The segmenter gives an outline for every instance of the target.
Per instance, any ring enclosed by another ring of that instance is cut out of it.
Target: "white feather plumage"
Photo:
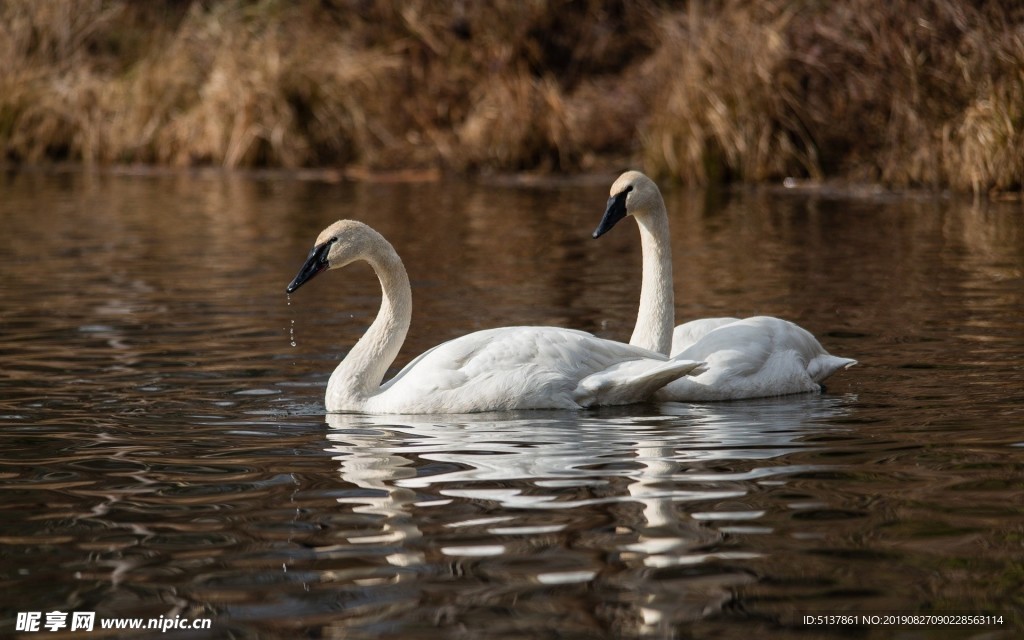
[[[857,361],[830,355],[812,334],[792,322],[769,316],[745,318],[710,318],[691,321],[674,328],[674,299],[668,217],[663,198],[655,183],[642,173],[629,170],[612,184],[608,208],[595,236],[603,234],[625,215],[633,216],[640,230],[643,254],[643,275],[638,318],[630,343],[675,357],[705,361],[708,365],[703,373],[672,382],[657,393],[656,399],[670,401],[724,400],[764,397],[820,390],[823,381],[841,368],[853,366]]]
[[[393,247],[377,232],[360,222],[340,220],[323,231],[288,291],[293,291],[322,270],[342,267],[359,260],[368,261],[380,280],[383,300],[376,319],[331,375],[326,392],[327,411],[360,411],[371,413],[462,413],[527,409],[578,409],[589,406],[624,404],[647,401],[663,385],[698,369],[702,363],[678,358],[672,359],[646,349],[599,338],[585,332],[549,327],[509,327],[480,331],[457,338],[424,352],[381,386],[386,369],[395,359],[408,331],[411,315],[411,289],[406,271]]]

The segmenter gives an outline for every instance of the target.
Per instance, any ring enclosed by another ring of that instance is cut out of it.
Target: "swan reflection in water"
[[[394,581],[436,579],[441,567],[462,566],[459,580],[471,579],[475,567],[513,565],[524,590],[531,585],[590,583],[592,596],[615,600],[611,608],[626,612],[632,634],[659,635],[681,622],[700,619],[720,610],[731,598],[732,589],[755,580],[754,574],[738,563],[760,556],[734,544],[720,544],[729,530],[752,532],[763,513],[743,501],[756,482],[785,482],[786,476],[815,468],[785,463],[785,456],[815,448],[804,437],[837,429],[834,420],[846,413],[850,398],[809,395],[799,397],[707,405],[667,403],[640,417],[617,409],[579,415],[567,412],[529,412],[456,416],[328,414],[330,453],[340,464],[341,479],[354,489],[337,500],[359,514],[376,516],[375,530],[348,537],[350,544],[386,549],[386,562],[397,569]],[[444,605],[457,610],[483,604],[461,595]],[[552,546],[559,547],[559,556],[537,553]],[[495,598],[502,591],[479,591]],[[338,625],[360,624],[352,618]],[[493,567],[485,575],[502,572]]]

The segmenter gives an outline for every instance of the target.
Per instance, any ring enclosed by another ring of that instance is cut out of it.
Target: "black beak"
[[[626,217],[628,213],[626,206],[626,197],[633,187],[630,187],[610,198],[609,198],[606,210],[602,219],[599,225],[592,235],[596,239],[603,235],[616,225],[616,223]]]
[[[288,286],[285,292],[290,293],[295,291],[306,282],[322,271],[328,268],[329,264],[328,257],[328,252],[333,240],[333,239],[314,247],[310,252],[306,260],[293,280]]]

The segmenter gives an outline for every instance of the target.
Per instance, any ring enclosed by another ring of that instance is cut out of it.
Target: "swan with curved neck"
[[[702,363],[666,356],[641,348],[595,337],[584,332],[548,327],[513,327],[483,330],[448,341],[420,355],[382,386],[383,376],[398,354],[411,323],[412,297],[408,275],[395,249],[377,232],[361,222],[341,220],[324,229],[287,291],[293,292],[321,272],[364,260],[374,269],[382,287],[382,303],[376,318],[330,376],[326,394],[326,410],[377,413],[463,413],[527,409],[578,409],[590,406],[624,404],[647,401],[662,386],[701,367]]]
[[[605,213],[593,236],[598,239],[628,215],[635,219],[640,230],[643,258],[643,270],[639,313],[630,344],[677,357],[707,361],[707,369],[703,373],[672,382],[656,394],[656,399],[683,401],[724,400],[773,396],[820,390],[822,382],[838,370],[856,364],[855,360],[830,355],[813,335],[794,323],[774,317],[760,316],[748,318],[710,318],[691,321],[674,328],[674,287],[667,211],[659,189],[651,179],[638,171],[627,171],[613,183]]]

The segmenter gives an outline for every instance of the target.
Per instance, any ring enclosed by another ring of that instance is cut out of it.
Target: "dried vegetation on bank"
[[[650,0],[551,0],[438,3],[421,0],[222,1],[9,0],[0,4],[0,149],[7,162],[145,163],[242,167],[358,166],[371,169],[516,170],[580,171],[638,164],[654,174],[693,183],[834,177],[889,184],[979,191],[1020,190],[1024,180],[1024,9],[1017,3],[923,0],[821,2],[786,0],[667,3]]]

